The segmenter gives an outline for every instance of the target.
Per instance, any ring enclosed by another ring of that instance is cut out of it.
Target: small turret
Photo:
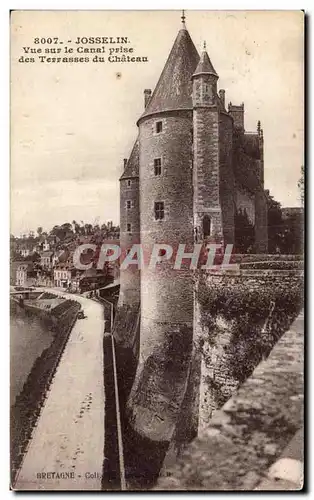
[[[217,87],[218,75],[215,70],[211,62],[206,49],[206,42],[204,42],[204,46],[203,51],[196,69],[192,77],[193,81],[193,106],[216,106]]]

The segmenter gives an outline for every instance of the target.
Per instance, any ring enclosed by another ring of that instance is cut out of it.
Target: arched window
[[[211,219],[208,215],[204,215],[203,220],[203,234],[204,238],[209,237],[211,233]]]

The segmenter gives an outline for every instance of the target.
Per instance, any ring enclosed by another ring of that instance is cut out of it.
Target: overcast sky
[[[47,231],[57,224],[73,220],[91,222],[119,221],[119,177],[122,171],[123,158],[128,157],[137,134],[136,121],[143,111],[143,89],[155,87],[180,26],[180,11],[134,11],[28,12],[13,12],[12,21],[11,62],[11,232],[16,235],[42,225]],[[187,11],[186,25],[199,52],[206,39],[208,53],[219,76],[218,87],[226,89],[226,102],[245,103],[245,126],[248,131],[255,131],[257,120],[261,120],[265,139],[265,186],[283,206],[300,206],[300,197],[297,185],[303,160],[303,17],[301,12],[235,12]],[[149,63],[108,63],[66,64],[18,63],[19,56],[23,54],[23,46],[41,47],[32,43],[34,37],[58,37],[62,41],[73,40],[80,36],[127,36],[137,56],[148,56]]]

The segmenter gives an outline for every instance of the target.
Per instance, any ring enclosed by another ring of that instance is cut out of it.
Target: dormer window
[[[163,126],[162,121],[158,121],[157,123],[156,121],[156,133],[158,134],[162,132]]]

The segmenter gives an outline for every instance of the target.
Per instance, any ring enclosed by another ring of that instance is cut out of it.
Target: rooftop
[[[191,78],[199,61],[199,55],[189,34],[183,22],[182,27],[179,31],[165,65],[151,98],[141,118],[164,111],[176,109],[192,109],[192,82]]]

